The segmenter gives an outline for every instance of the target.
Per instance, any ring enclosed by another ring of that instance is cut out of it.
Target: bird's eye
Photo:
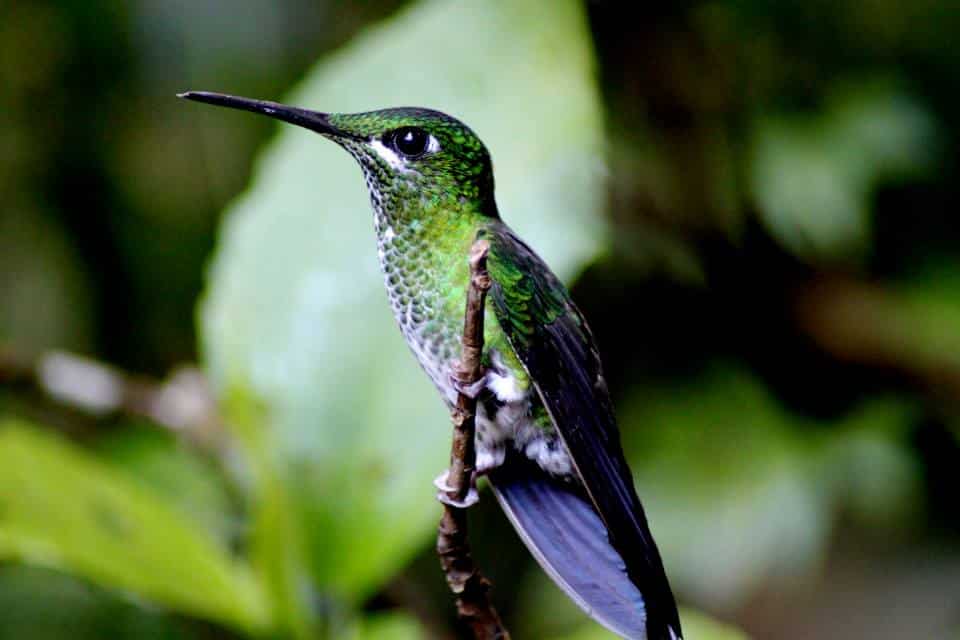
[[[430,141],[430,137],[428,133],[422,129],[415,127],[404,127],[395,131],[393,135],[393,145],[397,151],[409,158],[416,158],[427,152]]]

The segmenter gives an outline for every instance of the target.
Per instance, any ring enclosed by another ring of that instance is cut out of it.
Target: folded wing
[[[492,282],[490,296],[499,324],[532,380],[573,461],[588,502],[604,526],[609,543],[620,557],[628,578],[642,597],[637,603],[646,622],[646,636],[651,640],[671,640],[681,636],[678,612],[662,563],[633,484],[632,477],[621,448],[617,427],[593,337],[585,321],[560,282],[538,256],[499,221],[480,233],[490,241],[488,268]],[[559,500],[551,506],[565,509],[570,516],[575,504],[538,484],[508,489],[500,486],[501,496],[513,496],[504,502],[529,507],[534,501]],[[573,519],[590,529],[582,512]],[[553,536],[541,535],[541,544],[548,545]],[[538,537],[526,524],[531,541]],[[517,508],[512,507],[514,523],[518,522]],[[602,552],[595,548],[583,553]]]

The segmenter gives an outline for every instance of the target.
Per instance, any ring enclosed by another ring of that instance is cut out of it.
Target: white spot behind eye
[[[400,171],[409,171],[408,161],[395,151],[386,145],[380,139],[373,139],[368,143],[373,150],[390,166],[394,169]],[[434,153],[440,150],[440,146],[439,142],[433,135],[429,135],[428,142],[425,154]]]
[[[374,139],[369,142],[370,146],[388,165],[397,170],[406,170],[406,162],[392,149],[385,145],[378,139]]]

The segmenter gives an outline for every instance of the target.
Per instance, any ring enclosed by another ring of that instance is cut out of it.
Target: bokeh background
[[[612,2],[259,2],[7,0],[0,11],[0,638],[450,638],[462,635],[432,549],[438,510],[429,481],[445,466],[449,440],[446,414],[394,328],[381,287],[363,179],[349,157],[314,135],[253,116],[180,101],[173,94],[186,89],[218,90],[337,112],[415,103],[449,111],[471,124],[493,151],[502,214],[563,275],[598,335],[630,459],[679,601],[687,638],[960,638],[960,227],[956,220],[960,179],[960,6],[950,0],[680,2],[634,7]],[[606,638],[537,570],[488,495],[470,515],[476,556],[495,584],[495,600],[516,638]]]

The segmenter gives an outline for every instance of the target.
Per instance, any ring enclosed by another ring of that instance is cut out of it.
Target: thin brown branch
[[[460,392],[457,405],[452,412],[453,434],[446,496],[450,502],[444,502],[444,512],[438,528],[437,550],[448,585],[456,597],[457,612],[460,618],[469,624],[478,640],[502,639],[509,640],[510,635],[503,625],[489,595],[491,584],[480,572],[473,561],[469,545],[466,509],[449,503],[465,504],[472,486],[475,463],[475,419],[477,400]],[[478,240],[471,249],[469,261],[470,272],[462,340],[462,355],[456,375],[464,386],[480,381],[482,374],[481,356],[483,344],[484,305],[486,293],[490,286],[486,263],[489,246],[487,240]]]
[[[160,381],[130,374],[96,360],[61,351],[49,351],[35,360],[19,357],[10,350],[0,348],[0,384],[35,388],[61,405],[98,417],[122,414],[146,417],[156,424],[183,436],[202,449],[217,450],[221,444],[223,431],[214,397],[202,373],[194,367],[183,367],[173,372],[167,380]]]

